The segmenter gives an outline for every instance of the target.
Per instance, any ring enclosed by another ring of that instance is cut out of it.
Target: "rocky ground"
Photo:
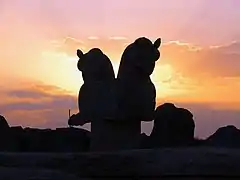
[[[81,179],[93,179],[101,177],[103,178],[110,177],[129,177],[129,176],[137,178],[144,177],[179,176],[188,176],[192,178],[196,176],[225,176],[240,176],[240,154],[239,149],[219,149],[199,147],[199,148],[158,149],[150,150],[138,150],[109,153],[3,153],[5,152],[0,153],[0,180],[15,179],[19,180],[24,179],[37,179],[41,180],[66,179],[70,180]]]

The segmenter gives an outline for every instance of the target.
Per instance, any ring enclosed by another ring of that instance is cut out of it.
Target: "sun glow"
[[[117,75],[119,67],[120,62],[116,61],[111,61],[115,75],[116,78],[117,76]]]
[[[156,88],[158,98],[159,97],[165,97],[171,94],[169,84],[171,82],[174,75],[174,70],[171,65],[167,64],[161,65],[163,64],[157,63],[154,71],[152,75],[151,76],[153,82]]]
[[[80,87],[83,82],[82,78],[81,73],[77,68],[77,58],[68,56],[68,55],[64,53],[54,52],[43,52],[42,55],[42,60],[38,66],[41,67],[39,70],[41,74],[41,79],[39,80],[43,80],[46,84],[47,83],[58,86],[75,94],[78,92]],[[53,72],[55,73],[50,73]]]
[[[42,78],[49,83],[59,86],[71,92],[76,95],[78,92],[80,87],[83,83],[81,72],[77,68],[76,63],[77,65],[77,58],[69,56],[65,53],[53,52],[45,52],[41,55],[43,60],[39,66],[43,68],[40,68],[45,70],[42,73]],[[172,79],[174,75],[174,70],[171,65],[167,64],[163,64],[157,63],[154,71],[151,77],[153,82],[155,85],[159,97],[163,97],[167,96],[171,94],[169,83]],[[111,60],[116,78],[119,67],[120,62],[116,60]],[[51,71],[51,69],[54,69],[54,73],[46,73]]]
[[[41,80],[47,83],[58,86],[68,91],[72,94],[77,95],[80,88],[83,83],[82,74],[77,68],[77,61],[78,61],[77,57],[71,56],[65,53],[61,52],[50,51],[46,51],[42,53],[40,64],[37,65],[41,74]],[[169,64],[161,64],[161,62],[158,62],[152,75],[151,74],[151,78],[156,88],[157,94],[157,98],[164,98],[176,94],[183,93],[176,89],[173,90],[172,85],[178,83],[177,80],[176,73],[173,67]],[[115,59],[111,61],[114,71],[116,78],[119,67],[120,61]],[[54,73],[50,73],[54,71]]]

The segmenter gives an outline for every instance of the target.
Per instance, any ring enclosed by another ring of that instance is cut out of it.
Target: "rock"
[[[54,131],[53,132],[53,138],[51,143],[54,148],[54,151],[57,152],[85,152],[89,151],[90,145],[90,132],[86,130],[79,128],[58,128]]]
[[[11,151],[18,152],[22,152],[26,151],[26,147],[27,145],[25,140],[25,136],[24,129],[20,126],[14,126],[16,127],[11,127],[10,130],[10,135],[12,143]]]
[[[54,170],[34,168],[22,168],[4,167],[0,167],[0,174],[1,180],[67,180],[82,180],[86,178],[79,178],[73,175]]]
[[[211,176],[211,178],[215,176],[234,177],[240,176],[239,168],[240,166],[240,155],[239,150],[215,148],[160,148],[162,149],[124,151],[108,153],[0,153],[0,167],[9,167],[19,169],[23,168],[33,170],[37,169],[41,172],[42,169],[60,171],[64,178],[66,173],[74,176],[94,179],[101,178],[106,179],[110,178],[129,177],[140,179],[144,177],[150,178],[154,177],[161,178],[161,176],[182,176],[192,178],[195,176]],[[19,171],[13,171],[12,175],[17,175],[20,177]],[[36,172],[31,174],[36,175]],[[2,180],[1,173],[0,176]]]
[[[9,132],[10,128],[7,121],[4,116],[0,115],[0,149],[4,151],[6,151],[10,148],[11,144],[11,139],[9,137]]]
[[[215,133],[208,138],[207,137],[206,143],[211,146],[221,147],[238,148],[240,147],[240,130],[235,127],[236,126],[229,125],[228,126],[222,127],[218,129]]]
[[[46,129],[41,129],[27,128],[23,129],[22,127],[11,127],[9,133],[7,137],[8,143],[3,143],[0,149],[2,151],[3,150],[13,152],[84,152],[89,151],[90,138],[89,137],[90,132],[86,130],[78,128],[57,128],[56,130]]]
[[[4,116],[0,115],[0,129],[1,133],[3,131],[9,130],[10,127],[9,126],[7,121]]]
[[[194,140],[194,134],[195,124],[194,122],[192,113],[186,109],[182,108],[177,108],[174,104],[170,103],[165,103],[165,104],[158,106],[155,113],[155,117],[153,130],[150,136],[150,140],[153,147],[170,146],[184,146],[192,144]]]

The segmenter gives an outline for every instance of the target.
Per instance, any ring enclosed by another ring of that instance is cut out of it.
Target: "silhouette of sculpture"
[[[165,103],[165,104],[158,106],[155,112],[155,116],[154,125],[152,132],[150,136],[151,146],[157,147],[164,146],[179,146],[184,145],[182,146],[189,145],[194,141],[194,134],[195,124],[194,122],[192,113],[186,109],[182,108],[177,108],[174,104],[170,103]]]
[[[81,126],[85,124],[90,122],[90,120],[85,118],[82,118],[80,113],[75,114],[71,115],[68,121],[68,125],[71,127],[72,126],[79,126],[80,125]]]
[[[111,130],[107,130],[111,127],[111,121],[115,118],[116,106],[115,94],[114,85],[115,77],[113,68],[110,60],[101,50],[97,48],[93,48],[88,52],[84,54],[81,50],[77,50],[77,54],[79,58],[77,66],[82,73],[84,83],[81,87],[79,92],[78,101],[79,113],[71,116],[69,120],[69,125],[82,125],[86,123],[91,122],[91,134],[90,151],[98,151],[109,150],[111,144],[108,140],[108,138],[113,138],[109,134]]]
[[[119,131],[119,141],[119,149],[129,149],[138,148],[140,144],[141,135],[141,121],[152,121],[154,116],[156,91],[155,87],[150,78],[150,74],[151,75],[155,67],[155,62],[160,58],[160,53],[158,49],[161,43],[161,38],[158,39],[153,43],[148,39],[144,37],[140,37],[134,41],[134,42],[127,46],[122,55],[118,73],[117,78],[117,96],[118,110],[117,117],[119,125],[118,124],[119,129],[115,129]]]

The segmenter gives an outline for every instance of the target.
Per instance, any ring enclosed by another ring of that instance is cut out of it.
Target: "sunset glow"
[[[85,52],[94,47],[99,47],[111,60],[116,75],[122,53],[126,46],[140,36],[146,36],[153,41],[160,36],[163,42],[160,48],[161,56],[151,77],[157,89],[157,103],[172,102],[192,110],[196,119],[197,128],[196,135],[205,136],[213,132],[219,125],[232,124],[240,127],[240,32],[240,13],[239,9],[240,1],[236,0],[223,1],[217,0],[197,0],[193,1],[185,0],[150,0],[148,4],[144,0],[133,1],[112,1],[108,0],[94,1],[71,0],[67,1],[61,0],[18,0],[10,1],[2,0],[0,4],[0,75],[1,79],[0,84],[0,113],[5,115],[11,125],[17,125],[43,127],[52,127],[67,126],[67,111],[70,107],[75,113],[77,109],[77,97],[79,89],[83,82],[81,74],[76,65],[78,60],[76,54],[78,48]],[[212,117],[213,112],[217,111],[218,115]]]

